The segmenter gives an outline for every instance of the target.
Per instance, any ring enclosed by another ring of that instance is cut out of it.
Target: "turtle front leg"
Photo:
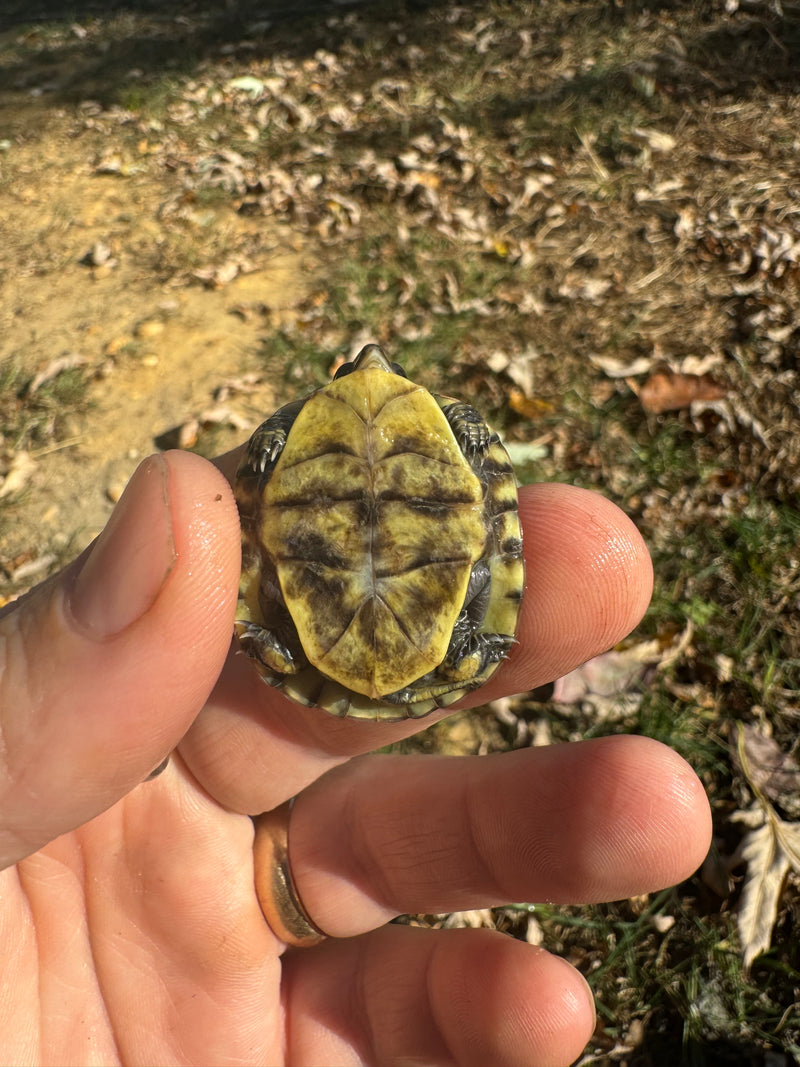
[[[250,477],[269,478],[285,445],[289,431],[307,398],[302,398],[282,407],[256,429],[251,438],[237,473],[237,478]]]
[[[492,437],[492,432],[479,412],[471,406],[462,402],[447,402],[442,398],[437,398],[443,413],[451,427],[460,447],[468,458],[484,453],[488,447]]]

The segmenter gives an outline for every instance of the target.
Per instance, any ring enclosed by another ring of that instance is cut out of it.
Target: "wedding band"
[[[288,835],[291,800],[274,810],[254,817],[255,834],[253,847],[255,885],[257,897],[264,917],[275,935],[286,944],[296,947],[310,947],[325,939],[326,935],[315,925],[305,910],[293,881],[288,852]]]

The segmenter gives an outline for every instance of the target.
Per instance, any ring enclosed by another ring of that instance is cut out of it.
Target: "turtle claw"
[[[235,625],[235,631],[243,651],[264,669],[262,673],[270,684],[279,685],[282,676],[296,673],[307,665],[304,661],[297,657],[276,632],[264,628],[254,623],[238,621]],[[272,676],[278,676],[273,682]]]
[[[475,633],[467,643],[467,647],[458,650],[457,656],[448,657],[448,663],[457,676],[471,678],[480,675],[490,664],[498,662],[507,656],[515,641],[514,637],[498,633]]]
[[[289,432],[306,399],[302,399],[286,405],[277,411],[257,428],[250,440],[244,460],[238,476],[249,473],[261,477],[270,474],[285,446]]]

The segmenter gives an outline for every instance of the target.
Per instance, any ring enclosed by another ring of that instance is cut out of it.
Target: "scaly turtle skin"
[[[516,484],[510,461],[499,439],[471,406],[431,394],[409,380],[398,365],[390,363],[377,345],[368,345],[324,387],[278,410],[254,432],[237,474],[235,490],[242,526],[243,561],[235,628],[241,647],[266,681],[303,705],[318,706],[335,715],[384,720],[423,716],[486,682],[513,644],[524,580]]]

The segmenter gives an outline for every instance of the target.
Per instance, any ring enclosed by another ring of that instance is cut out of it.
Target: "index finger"
[[[615,505],[599,494],[555,483],[522,487],[519,496],[526,567],[526,586],[522,603],[517,645],[489,683],[458,704],[457,708],[474,706],[503,695],[524,692],[560,676],[619,641],[637,624],[648,605],[652,589],[652,568],[646,546],[632,522]],[[245,656],[231,654],[208,703],[181,744],[181,753],[198,781],[222,804],[239,812],[254,813],[269,810],[297,793],[332,766],[415,733],[454,711],[452,707],[421,719],[388,723],[334,718],[323,711],[297,705],[263,683]]]

